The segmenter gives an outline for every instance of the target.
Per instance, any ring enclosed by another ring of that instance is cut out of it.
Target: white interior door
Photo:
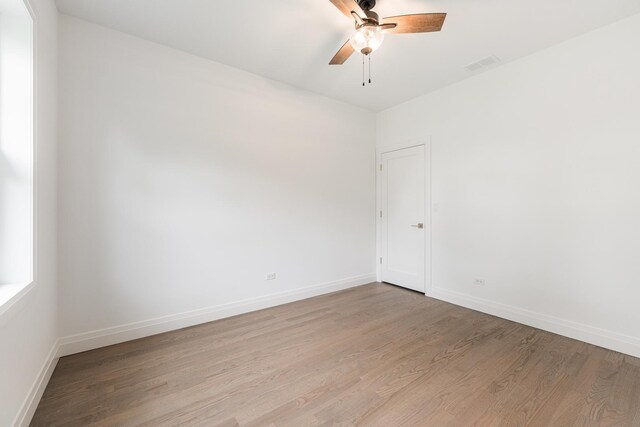
[[[425,292],[425,225],[425,146],[419,146],[381,154],[380,186],[381,194],[380,212],[381,230],[381,280],[390,283],[418,291]]]

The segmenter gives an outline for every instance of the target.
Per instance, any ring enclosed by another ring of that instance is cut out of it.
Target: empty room
[[[617,426],[640,427],[640,2],[636,0],[243,0],[0,0],[0,427],[55,426],[427,426]]]

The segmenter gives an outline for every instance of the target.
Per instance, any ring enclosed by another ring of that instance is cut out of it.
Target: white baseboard
[[[575,339],[636,357],[640,357],[640,339],[587,325],[536,312],[479,298],[466,294],[433,287],[429,293],[430,297],[509,320]]]
[[[127,324],[94,331],[78,334],[61,338],[57,356],[60,357],[119,343],[191,326],[245,313],[275,306],[374,282],[376,278],[375,273],[359,276],[265,296],[190,311]]]
[[[59,341],[56,341],[52,347],[42,367],[38,376],[34,382],[27,397],[13,423],[14,427],[28,427],[31,421],[47,385],[56,366],[58,359],[57,355],[59,347]]]

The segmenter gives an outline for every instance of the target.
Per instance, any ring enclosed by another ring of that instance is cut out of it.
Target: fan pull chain
[[[371,76],[371,55],[364,55],[363,53],[362,58],[362,84],[363,88],[366,85],[365,80],[365,56],[369,57],[368,58],[368,83],[370,84],[372,83]]]

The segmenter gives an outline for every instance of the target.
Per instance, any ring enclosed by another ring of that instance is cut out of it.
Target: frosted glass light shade
[[[365,25],[356,30],[350,40],[351,44],[355,51],[368,55],[380,47],[384,39],[384,34],[379,27],[372,25]]]

